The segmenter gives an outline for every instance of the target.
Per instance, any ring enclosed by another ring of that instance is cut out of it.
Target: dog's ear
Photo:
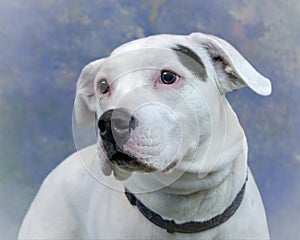
[[[216,70],[218,84],[221,92],[224,93],[247,86],[257,93],[264,96],[270,95],[272,90],[270,81],[255,70],[253,66],[231,45],[226,41],[215,36],[198,33],[192,33],[189,37],[196,43],[206,48],[210,56]]]
[[[76,95],[74,105],[75,116],[78,123],[82,126],[87,126],[92,125],[95,119],[96,105],[96,100],[94,88],[94,84],[95,78],[101,66],[103,59],[102,59],[91,62],[83,68],[83,69],[77,82]]]

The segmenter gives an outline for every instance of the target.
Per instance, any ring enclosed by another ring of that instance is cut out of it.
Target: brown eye
[[[102,94],[104,94],[108,92],[109,90],[109,85],[107,81],[108,80],[102,79],[98,84],[98,88]]]
[[[174,83],[178,78],[178,75],[177,74],[170,71],[167,71],[165,70],[161,72],[161,81],[165,84],[170,84]]]

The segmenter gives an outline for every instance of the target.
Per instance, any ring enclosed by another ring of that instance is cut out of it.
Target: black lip
[[[158,170],[153,167],[153,166],[149,165],[146,163],[128,153],[124,152],[118,145],[107,141],[103,141],[103,149],[107,156],[107,157],[111,164],[113,164],[125,170],[132,171],[152,172]]]
[[[122,152],[118,152],[114,154],[113,155],[110,159],[111,162],[115,163],[120,166],[128,166],[126,165],[130,164],[130,162],[138,160],[134,157],[130,156],[129,155]]]
[[[156,169],[140,161],[136,158],[125,153],[121,152],[117,152],[109,159],[111,163],[112,163],[125,170],[132,171],[151,172],[156,171]]]

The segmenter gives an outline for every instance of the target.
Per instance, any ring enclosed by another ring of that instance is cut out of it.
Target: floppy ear
[[[270,95],[272,90],[271,86],[271,82],[266,78],[257,72],[251,65],[234,47],[224,40],[219,38],[215,36],[198,33],[192,33],[189,37],[196,43],[201,45],[206,48],[210,56],[216,70],[218,84],[221,92],[224,93],[247,86],[257,93],[264,96]]]
[[[101,66],[103,59],[102,59],[91,62],[83,68],[83,69],[77,82],[76,95],[74,105],[75,116],[78,123],[83,126],[88,126],[93,124],[96,110],[96,99],[94,89],[94,81],[97,74]]]

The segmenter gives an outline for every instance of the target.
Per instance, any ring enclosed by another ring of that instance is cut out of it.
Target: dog
[[[271,95],[271,84],[269,80],[257,72],[243,56],[230,44],[219,37],[198,33],[186,35],[156,35],[132,41],[115,49],[108,57],[93,61],[83,68],[77,84],[74,111],[78,123],[83,126],[97,125],[97,142],[71,155],[49,174],[42,185],[23,221],[19,234],[19,239],[269,239],[268,227],[264,208],[257,185],[247,164],[247,139],[235,113],[224,95],[229,92],[246,86],[262,96]]]

